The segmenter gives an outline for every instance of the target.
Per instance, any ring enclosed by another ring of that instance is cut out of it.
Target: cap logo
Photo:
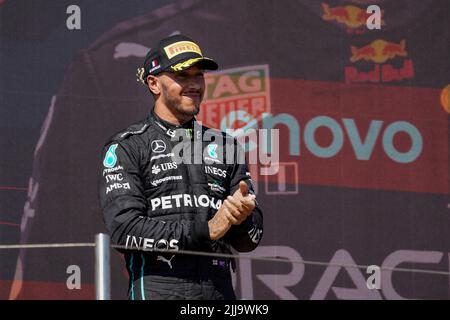
[[[190,41],[180,41],[164,47],[164,50],[169,59],[171,59],[176,56],[187,52],[193,52],[202,55],[201,51],[198,45]]]
[[[186,69],[196,62],[203,59],[204,58],[198,57],[200,58],[193,58],[183,62],[177,64],[173,66],[171,66],[171,69],[175,71],[180,71]]]

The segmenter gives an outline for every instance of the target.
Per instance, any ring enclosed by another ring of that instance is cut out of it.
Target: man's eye
[[[188,75],[190,74],[176,74],[176,78],[179,80],[185,80],[189,78],[195,79],[194,78],[198,79],[202,79],[204,78],[204,74]]]

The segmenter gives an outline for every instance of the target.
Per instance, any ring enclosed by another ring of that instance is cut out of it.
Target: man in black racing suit
[[[150,50],[139,73],[140,81],[148,86],[155,99],[155,106],[146,120],[132,125],[123,132],[117,134],[106,143],[103,153],[103,164],[100,180],[100,200],[106,225],[114,244],[119,245],[124,254],[129,275],[129,299],[235,299],[230,272],[232,260],[225,257],[215,256],[176,254],[178,250],[198,251],[231,254],[231,246],[238,251],[250,251],[256,248],[262,236],[263,222],[262,213],[257,205],[243,151],[235,140],[221,132],[204,127],[195,121],[205,89],[203,70],[214,70],[218,67],[214,61],[203,56],[199,46],[192,40],[180,34],[162,40]]]

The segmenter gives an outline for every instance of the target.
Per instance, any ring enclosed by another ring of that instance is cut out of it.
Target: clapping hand
[[[224,236],[227,231],[229,230],[232,225],[240,225],[252,212],[256,205],[256,196],[249,193],[249,187],[245,181],[240,181],[239,187],[232,196],[228,196],[212,219],[208,223],[211,240],[217,240]]]
[[[249,194],[249,188],[247,183],[240,180],[239,187],[232,196],[228,196],[223,204],[227,211],[227,217],[231,224],[238,225],[242,223],[252,212],[256,205],[255,199],[256,197],[255,195]]]

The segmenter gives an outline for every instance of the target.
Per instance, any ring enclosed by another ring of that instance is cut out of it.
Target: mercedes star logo
[[[153,152],[158,153],[164,152],[166,150],[166,146],[164,142],[161,140],[154,140],[153,142],[152,140],[151,147]]]

